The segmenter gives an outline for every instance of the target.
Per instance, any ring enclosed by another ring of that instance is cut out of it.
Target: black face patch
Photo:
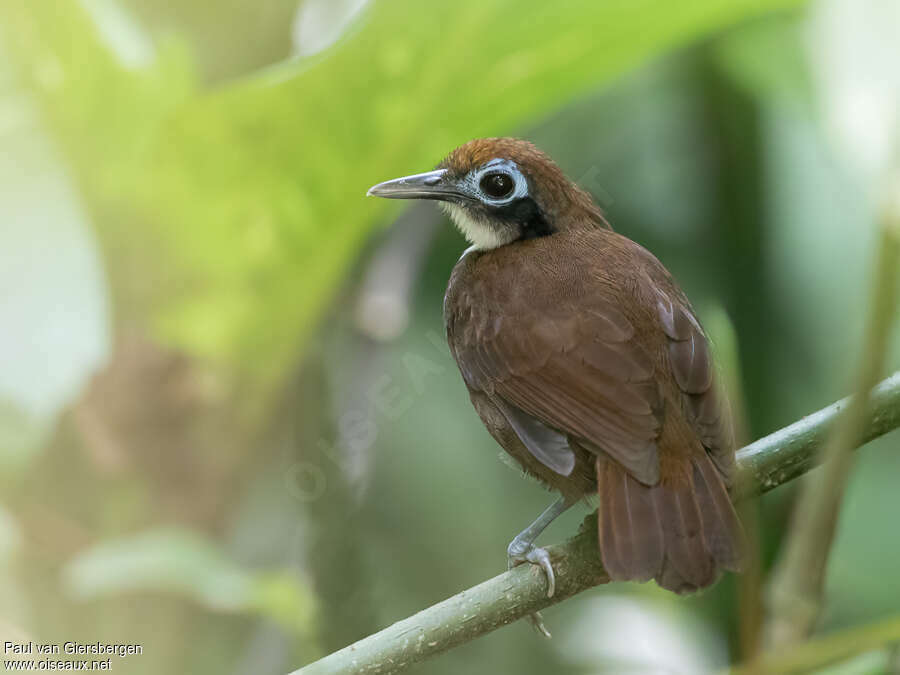
[[[484,205],[483,207],[491,218],[508,222],[516,226],[520,232],[518,239],[531,239],[550,235],[555,231],[549,224],[535,201],[531,197],[527,196],[515,200],[502,206],[492,206]]]

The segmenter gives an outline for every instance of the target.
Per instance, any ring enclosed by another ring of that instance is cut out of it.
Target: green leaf
[[[430,168],[451,148],[472,137],[513,132],[518,127],[596,85],[608,81],[647,57],[711,30],[789,2],[569,2],[551,5],[541,2],[478,2],[434,3],[424,12],[421,3],[398,0],[376,3],[361,30],[316,64],[287,64],[189,105],[170,128],[157,167],[157,198],[169,209],[172,232],[197,275],[195,292],[183,295],[160,315],[167,334],[202,353],[236,357],[257,368],[283,372],[329,302],[346,269],[377,220],[386,221],[395,210],[388,204],[363,198],[367,187],[381,180]]]
[[[166,592],[186,596],[212,611],[233,612],[247,611],[263,614],[300,634],[308,632],[312,624],[314,604],[311,590],[294,575],[282,572],[246,570],[231,561],[211,542],[193,532],[177,529],[162,529],[101,543],[77,555],[63,569],[63,584],[75,598],[86,599],[135,592]]]
[[[350,35],[315,59],[281,64],[202,97],[191,96],[189,68],[173,57],[150,72],[128,73],[94,48],[74,46],[93,30],[70,15],[63,29],[51,12],[37,9],[43,3],[26,3],[17,16],[42,47],[45,59],[73,78],[76,66],[90,90],[55,92],[49,99],[59,126],[69,137],[83,172],[105,177],[91,180],[97,202],[114,205],[115,217],[100,223],[105,237],[120,243],[129,237],[148,243],[124,258],[118,245],[116,263],[130,273],[141,268],[154,283],[141,301],[152,307],[158,328],[171,340],[197,354],[241,367],[251,380],[271,387],[288,371],[376,223],[388,223],[397,208],[363,196],[370,184],[402,174],[430,168],[455,145],[477,136],[512,133],[530,121],[609,81],[650,57],[741,20],[800,3],[796,0],[694,0],[677,4],[660,0],[569,0],[555,4],[536,0],[468,0],[424,5],[410,0],[383,0],[368,7]],[[110,128],[125,150],[105,141],[94,155],[90,153]],[[164,121],[174,105],[188,99],[172,120]],[[145,225],[150,233],[137,233],[122,223]],[[79,102],[72,113],[65,111],[70,97]],[[109,106],[110,95],[122,105]],[[165,74],[174,82],[169,92]]]

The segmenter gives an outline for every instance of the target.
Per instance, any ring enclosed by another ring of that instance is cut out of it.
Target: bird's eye
[[[490,197],[495,199],[499,199],[508,196],[513,190],[515,183],[511,176],[505,173],[489,173],[482,178],[480,182],[480,186],[484,193]]]

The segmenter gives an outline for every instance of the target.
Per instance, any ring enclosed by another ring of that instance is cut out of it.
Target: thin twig
[[[900,213],[888,216],[880,238],[872,299],[856,392],[821,452],[823,468],[819,474],[804,481],[785,540],[784,550],[773,572],[767,595],[769,614],[766,630],[766,643],[771,648],[784,647],[804,640],[811,632],[820,614],[827,562],[836,530],[840,508],[853,461],[852,449],[858,446],[865,433],[866,394],[883,373],[897,302],[897,282],[900,263]]]
[[[586,518],[579,534],[560,546],[548,547],[556,572],[556,594],[551,600],[546,597],[546,583],[542,571],[530,565],[519,566],[452,597],[298,670],[290,675],[373,674],[385,675],[398,672],[420,661],[462,644],[608,580],[600,563],[597,546],[596,516]],[[748,446],[737,453],[741,470],[740,495],[746,497],[763,493],[804,473],[815,465],[818,449],[841,411],[850,403],[844,399]],[[872,390],[866,414],[864,441],[871,440],[900,426],[900,375],[899,371]]]

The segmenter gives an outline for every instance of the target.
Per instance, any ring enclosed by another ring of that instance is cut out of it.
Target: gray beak
[[[454,201],[464,197],[455,183],[448,177],[446,168],[433,171],[399,178],[380,183],[370,188],[367,192],[367,196],[375,196],[392,199],[424,199],[450,201]]]

